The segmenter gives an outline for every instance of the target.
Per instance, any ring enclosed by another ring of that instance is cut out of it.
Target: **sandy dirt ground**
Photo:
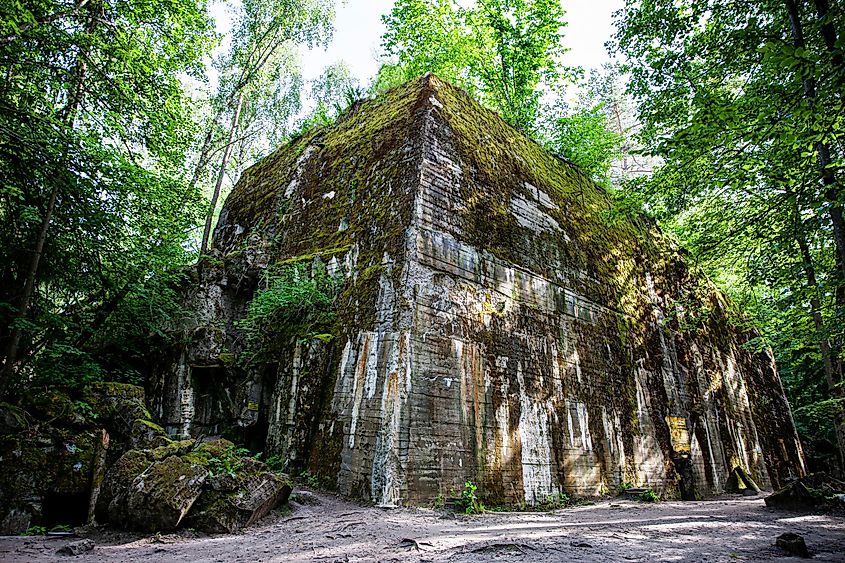
[[[62,560],[139,562],[143,561],[260,562],[316,561],[325,562],[390,561],[412,562],[547,561],[796,561],[773,544],[781,532],[801,533],[816,561],[845,561],[845,516],[799,514],[768,509],[761,498],[727,497],[702,502],[663,502],[656,504],[614,500],[550,512],[492,513],[472,517],[425,509],[384,509],[362,506],[327,494],[300,492],[296,497],[308,503],[291,502],[292,512],[271,515],[243,534],[207,536],[186,531],[149,537],[99,530],[86,535],[97,544],[91,552],[75,557],[56,555],[57,550],[72,540],[23,537],[0,537],[0,561],[18,562]]]

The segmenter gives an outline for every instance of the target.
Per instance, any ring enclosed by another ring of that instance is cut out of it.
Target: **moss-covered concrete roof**
[[[465,239],[478,248],[553,279],[555,270],[563,266],[584,273],[577,290],[628,315],[640,315],[648,308],[643,289],[644,266],[660,278],[673,278],[688,291],[703,283],[702,306],[724,309],[727,302],[701,274],[691,274],[678,247],[648,220],[617,211],[607,192],[588,178],[574,164],[557,157],[465,93],[429,73],[372,99],[358,102],[330,126],[316,128],[291,141],[247,170],[225,203],[221,223],[226,228],[218,229],[216,246],[225,252],[235,251],[252,232],[273,244],[276,260],[345,252],[356,242],[373,253],[361,268],[377,265],[385,246],[397,247],[402,230],[408,225],[413,198],[410,188],[419,163],[412,161],[412,147],[418,142],[427,111],[433,111],[450,130],[464,169],[462,195],[468,206],[460,212]],[[561,228],[559,232],[527,233],[507,205],[514,197],[527,197],[533,185],[548,194],[556,205],[547,212]],[[542,248],[560,259],[545,262]],[[516,244],[517,240],[530,240],[531,248]]]

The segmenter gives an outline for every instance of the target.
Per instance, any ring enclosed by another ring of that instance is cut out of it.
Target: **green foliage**
[[[59,524],[48,529],[47,527],[38,525],[31,526],[19,535],[24,536],[41,536],[45,535],[49,532],[55,532],[68,533],[73,531],[69,525]]]
[[[432,504],[432,508],[435,510],[441,510],[445,505],[445,497],[441,491],[435,498]]]
[[[271,471],[278,472],[283,472],[286,464],[284,457],[274,454],[266,459],[265,462]]]
[[[360,86],[346,63],[341,61],[328,66],[320,76],[314,80],[311,86],[311,97],[316,103],[316,107],[290,132],[290,138],[296,138],[303,135],[313,128],[331,125],[335,120],[357,101],[367,97],[367,92]]]
[[[603,102],[596,102],[593,106],[587,102],[573,111],[561,103],[551,111],[552,115],[547,118],[549,122],[544,135],[547,139],[544,144],[552,151],[564,157],[579,167],[597,183],[610,188],[610,170],[612,164],[620,154],[623,137],[610,129]]]
[[[538,505],[539,509],[548,511],[557,510],[568,507],[572,504],[572,499],[566,492],[562,492],[555,495],[546,496]]]
[[[243,457],[249,453],[248,450],[231,446],[220,451],[215,455],[207,459],[209,476],[222,475],[227,475],[232,478],[236,477],[238,473],[243,466]]]
[[[73,404],[74,412],[88,420],[96,420],[99,415],[92,407],[89,403],[81,400],[76,400]]]
[[[131,372],[131,360],[115,367],[111,362],[138,337],[150,339],[151,322],[170,307],[166,300],[146,300],[161,287],[158,283],[190,260],[183,246],[197,220],[200,195],[183,179],[183,164],[195,134],[193,107],[179,77],[200,77],[203,60],[214,40],[204,3],[193,0],[126,2],[48,0],[9,8],[10,20],[3,19],[8,33],[0,41],[0,70],[5,78],[0,89],[0,130],[3,142],[0,158],[0,299],[0,342],[4,354],[15,354],[9,365],[16,385],[47,382],[74,383],[98,378],[101,371]],[[125,320],[126,334],[109,325],[118,319]],[[20,335],[20,347],[13,353],[11,343]],[[34,252],[43,236],[44,246],[40,256]]]
[[[660,498],[652,489],[648,489],[642,492],[640,496],[640,500],[644,502],[654,503],[659,502]]]
[[[381,65],[377,74],[370,85],[368,94],[371,96],[378,96],[390,89],[401,85],[409,79],[407,75],[411,73],[398,64],[385,63]]]
[[[332,34],[332,22],[334,18],[334,2],[330,0],[245,0],[235,5],[230,48],[213,62],[220,77],[217,90],[210,94],[203,126],[205,138],[196,155],[194,179],[210,191],[223,167],[229,177],[236,179],[248,165],[267,154],[290,137],[291,130],[299,129],[292,124],[302,109],[302,92],[304,84],[299,53],[300,46],[312,47],[326,44]],[[223,151],[229,140],[232,133],[233,142],[230,160],[222,162]],[[233,117],[241,99],[241,111],[237,125],[233,131]]]
[[[37,357],[34,363],[34,376],[31,381],[33,385],[53,385],[62,387],[77,388],[81,387],[88,383],[103,380],[103,370],[101,364],[94,359],[90,353],[71,346],[56,342],[48,345]]]
[[[621,481],[617,487],[617,494],[621,494],[625,493],[628,489],[634,488],[634,484],[630,482],[625,481]]]
[[[302,471],[298,476],[299,481],[312,488],[320,488],[321,485],[319,477],[307,470]]]
[[[840,424],[839,443],[845,448],[845,420],[829,401],[841,399],[845,335],[845,270],[841,259],[843,227],[837,218],[845,201],[841,175],[845,156],[845,100],[840,96],[845,79],[841,47],[845,13],[835,7],[822,15],[826,3],[768,2],[721,3],[630,2],[618,18],[615,50],[628,59],[629,89],[637,103],[644,149],[664,162],[650,178],[630,183],[625,190],[641,201],[666,230],[672,231],[713,279],[751,316],[763,334],[752,345],[770,344],[794,411],[797,425],[805,438],[837,441],[835,425]]]
[[[24,536],[33,536],[46,535],[47,531],[48,531],[46,527],[38,525],[32,525],[19,535]]]
[[[540,105],[541,85],[556,84],[565,74],[557,60],[564,51],[561,44],[561,29],[566,25],[563,20],[564,12],[558,0],[487,0],[470,7],[463,7],[453,0],[399,0],[383,19],[387,30],[381,42],[387,55],[396,58],[407,80],[430,71],[463,88],[500,113],[510,123],[527,131],[535,129]]]
[[[485,512],[485,508],[484,505],[476,495],[477,487],[471,481],[467,481],[458,501],[455,504],[456,508],[469,515],[474,514],[480,514]]]
[[[323,264],[315,264],[309,271],[302,263],[271,267],[265,270],[260,287],[250,303],[247,315],[237,324],[246,336],[246,349],[241,356],[241,361],[249,363],[270,361],[290,338],[319,338],[324,336],[326,329],[332,326],[335,320],[333,301],[341,280],[328,275]]]

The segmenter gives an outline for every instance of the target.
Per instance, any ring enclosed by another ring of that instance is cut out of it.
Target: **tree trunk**
[[[822,179],[825,186],[825,197],[831,204],[830,215],[833,228],[835,245],[837,252],[837,261],[841,274],[843,284],[838,288],[837,297],[837,304],[841,306],[845,305],[845,220],[843,220],[843,209],[840,194],[841,190],[837,183],[835,170],[830,166],[832,161],[828,145],[820,143],[817,148],[819,155],[819,164],[822,169]],[[817,15],[821,25],[822,36],[826,47],[831,57],[831,61],[834,68],[834,75],[845,72],[842,52],[836,49],[837,37],[836,29],[831,21],[828,0],[814,0]]]
[[[200,254],[204,254],[208,248],[210,233],[216,207],[229,158],[231,154],[233,141],[237,129],[243,102],[243,93],[239,93],[236,108],[234,113],[227,143],[222,158],[221,164],[206,219],[200,250]]]
[[[800,251],[802,267],[805,274],[810,300],[811,312],[815,329],[818,335],[819,346],[826,380],[829,392],[832,398],[842,401],[845,396],[841,388],[837,385],[841,378],[836,360],[825,329],[817,279],[810,251],[803,228],[797,203],[794,202],[795,239]],[[839,416],[834,418],[834,422],[842,467],[845,468],[845,413],[840,412]]]
[[[841,308],[845,303],[845,228],[845,224],[837,179],[832,164],[829,145],[819,141],[815,146],[820,177],[824,186],[824,196],[831,204],[829,212],[833,230],[833,240],[836,254],[837,274],[836,305]],[[845,406],[845,391],[842,386],[841,342],[834,341],[830,351],[833,379],[828,379],[828,384],[832,398],[840,401],[841,408]],[[795,48],[806,48],[798,6],[795,0],[785,0]],[[836,37],[835,28],[827,21],[822,27],[822,35],[827,48],[832,55],[834,65],[842,65],[842,59],[835,49]],[[803,79],[804,97],[816,112],[817,93],[815,80],[811,75]],[[841,460],[845,469],[845,415],[841,415],[835,420]],[[829,15],[827,0],[815,0],[818,17],[825,21]]]

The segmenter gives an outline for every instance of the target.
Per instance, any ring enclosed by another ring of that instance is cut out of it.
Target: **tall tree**
[[[845,285],[841,215],[843,196],[838,176],[843,163],[845,105],[841,93],[845,78],[841,45],[834,31],[845,28],[842,11],[834,11],[822,0],[810,4],[793,1],[687,2],[629,0],[618,16],[617,51],[628,57],[631,91],[637,100],[644,144],[666,162],[650,181],[640,184],[652,210],[681,235],[717,277],[728,278],[739,297],[760,296],[766,307],[754,307],[771,341],[789,344],[775,348],[788,384],[797,379],[812,387],[827,383],[827,397],[813,397],[814,404],[825,404],[841,451],[845,454],[845,419],[842,388],[843,296]],[[726,261],[743,266],[744,280],[727,274]],[[796,395],[798,411],[812,406]]]
[[[562,30],[565,26],[564,13],[559,0],[479,0],[471,7],[462,7],[453,0],[438,0],[431,2],[420,0],[398,0],[390,14],[383,17],[387,30],[382,40],[386,55],[396,57],[408,79],[430,71],[463,87],[501,114],[509,122],[530,132],[534,130],[539,111],[542,86],[555,84],[567,75],[567,70],[560,66],[559,57],[565,51],[562,46]]]
[[[200,252],[207,250],[223,180],[229,169],[234,144],[240,144],[240,153],[254,158],[268,151],[283,138],[288,120],[300,110],[301,76],[295,47],[302,45],[312,46],[327,41],[331,34],[334,9],[334,0],[244,0],[240,7],[229,52],[217,63],[221,78],[219,88],[213,99],[214,111],[198,159],[195,177],[199,181],[218,153],[220,157],[214,173],[215,181],[210,204],[206,216]],[[244,159],[238,159],[236,172],[244,167]]]
[[[176,255],[192,220],[194,193],[178,178],[193,129],[189,101],[177,76],[185,74],[200,76],[202,59],[210,49],[212,36],[204,5],[192,0],[161,1],[45,0],[34,4],[6,6],[0,41],[0,70],[5,78],[0,86],[0,263],[0,338],[4,352],[0,383],[1,394],[24,373],[39,352],[60,341],[71,344],[91,339],[82,335],[101,325],[132,291],[161,276],[162,257]]]

